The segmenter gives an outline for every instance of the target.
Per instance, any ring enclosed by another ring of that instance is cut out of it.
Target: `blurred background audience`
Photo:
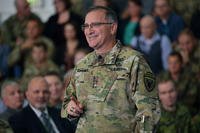
[[[192,132],[196,133],[200,132],[200,65],[200,18],[200,1],[198,0],[137,0],[52,0],[48,1],[26,0],[9,0],[13,2],[13,13],[5,18],[6,13],[2,9],[7,1],[2,4],[3,0],[0,3],[0,84],[1,88],[0,111],[0,119],[8,120],[10,118],[10,124],[15,132],[19,131],[17,123],[20,122],[25,123],[26,110],[34,112],[35,103],[40,102],[41,97],[32,93],[33,82],[39,85],[38,92],[44,93],[43,100],[41,104],[45,104],[45,109],[49,110],[49,106],[53,108],[57,108],[55,115],[49,114],[51,118],[58,117],[65,89],[69,84],[73,70],[77,63],[88,54],[91,50],[88,45],[81,29],[83,22],[83,17],[88,8],[92,6],[105,6],[111,8],[117,13],[119,26],[117,35],[119,40],[126,46],[137,50],[143,53],[144,58],[146,58],[157,78],[157,87],[162,109],[162,116],[157,128],[158,132],[166,133],[181,132]],[[45,126],[41,118],[33,117],[35,124],[40,123],[39,126],[44,132]],[[54,126],[55,130],[62,130],[63,122],[57,125],[56,121]],[[29,130],[27,124],[27,128],[23,127],[24,132]],[[27,99],[29,103],[27,108]],[[34,81],[30,80],[35,77]],[[48,88],[44,88],[47,84]],[[34,95],[34,98],[29,95]],[[42,10],[44,8],[49,10]],[[70,124],[68,128],[70,131]]]

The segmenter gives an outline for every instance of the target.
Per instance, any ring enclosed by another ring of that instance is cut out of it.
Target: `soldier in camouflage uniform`
[[[94,48],[94,51],[81,60],[76,66],[69,85],[66,89],[66,92],[61,113],[61,116],[67,118],[80,117],[77,127],[76,133],[152,133],[157,122],[158,122],[160,115],[160,110],[157,92],[155,88],[155,77],[150,69],[150,68],[140,53],[130,48],[122,46],[120,42],[115,39],[117,28],[117,18],[114,12],[108,8],[99,6],[90,9],[87,14],[85,19],[85,23],[82,28],[83,29],[90,47]]]
[[[177,52],[171,52],[168,58],[168,70],[163,72],[158,75],[157,80],[158,82],[163,80],[168,79],[172,80],[178,92],[178,100],[185,104],[189,109],[192,115],[196,114],[198,110],[200,101],[199,98],[199,94],[198,83],[196,79],[190,77],[194,77],[192,73],[186,70],[183,66],[182,56]]]
[[[47,58],[47,48],[45,44],[40,42],[37,43],[36,42],[32,49],[32,56],[31,56],[33,61],[29,64],[26,65],[21,82],[22,84],[22,89],[25,90],[30,79],[35,76],[38,75],[45,75],[46,73],[54,71],[59,73],[59,69],[58,68],[53,62],[53,61]]]
[[[161,117],[159,122],[157,126],[157,133],[190,133],[191,127],[191,117],[188,109],[183,105],[179,103],[177,103],[177,94],[173,81],[171,81],[170,79],[166,79],[158,82],[158,91],[160,100],[162,105],[161,112]]]
[[[175,12],[183,17],[187,25],[190,25],[191,18],[193,13],[198,9],[200,9],[200,1],[198,0],[169,0],[169,2],[172,8]]]
[[[0,119],[0,133],[13,133],[12,129],[11,128],[7,122],[3,120]]]
[[[40,20],[40,18],[36,15],[30,11],[29,2],[28,4],[27,0],[15,0],[15,4],[17,12],[17,13],[12,16],[11,16],[4,22],[2,26],[5,34],[6,34],[7,39],[12,46],[18,41],[23,38],[25,38],[25,30],[24,32],[28,20],[31,19],[36,19]]]

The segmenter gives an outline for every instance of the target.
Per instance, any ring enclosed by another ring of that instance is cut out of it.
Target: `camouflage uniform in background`
[[[8,64],[10,67],[14,65],[19,61],[22,60],[24,61],[24,64],[25,66],[31,62],[31,48],[27,49],[23,51],[21,50],[19,45],[16,45],[10,54],[8,60]],[[54,51],[54,46],[52,41],[45,37],[41,37],[43,36],[39,37],[36,41],[35,39],[35,42],[43,42],[47,45],[48,51],[47,49],[48,56],[49,58],[53,57]],[[22,43],[21,45],[23,45]]]
[[[74,75],[73,75],[69,85],[66,89],[66,92],[61,113],[61,116],[67,118],[68,116],[66,107],[72,96],[76,98],[81,103],[84,105],[84,112],[80,118],[77,127],[76,133],[145,133],[152,133],[153,130],[160,117],[160,109],[157,92],[155,88],[155,78],[146,62],[138,52],[127,47],[123,47],[118,40],[116,45],[112,49],[112,50],[102,57],[99,57],[94,51],[88,55],[78,63],[74,70]]]
[[[192,119],[192,126],[193,128],[192,133],[200,133],[200,113],[199,113],[194,117]]]
[[[24,39],[25,37],[25,31],[27,23],[29,19],[39,19],[37,20],[41,21],[39,17],[36,14],[32,13],[30,15],[21,20],[17,17],[17,14],[14,15],[10,17],[2,24],[2,28],[4,32],[5,35],[6,33],[6,38],[8,42],[9,42],[11,46],[14,46],[15,42],[16,42],[17,38]]]
[[[7,122],[0,119],[0,133],[13,133],[12,129],[11,128]]]
[[[199,98],[200,92],[198,86],[198,81],[194,78],[190,78],[194,76],[193,74],[189,72],[184,69],[184,70],[181,71],[179,77],[177,81],[173,80],[170,73],[168,71],[162,72],[159,76],[158,74],[157,80],[168,79],[172,80],[173,81],[177,91],[178,91],[178,100],[182,103],[188,107],[192,115],[196,114],[198,110],[200,105],[200,101]]]
[[[200,1],[198,0],[169,0],[170,6],[171,4],[172,10],[173,10],[178,14],[183,17],[183,18],[188,26],[189,25],[190,25],[192,14],[198,9],[200,9]]]
[[[171,112],[167,111],[162,108],[161,109],[161,117],[159,122],[157,126],[158,126],[157,131],[156,133],[191,133],[191,117],[189,112],[187,108],[184,106],[180,104],[177,104],[176,109],[175,111]]]
[[[33,64],[28,64],[25,69],[23,74],[22,79],[20,82],[21,82],[22,90],[23,91],[25,91],[27,87],[28,83],[30,79],[37,75],[44,75],[49,72],[58,72],[59,74],[59,68],[50,60],[48,60],[46,64],[40,68],[38,68],[32,63]]]

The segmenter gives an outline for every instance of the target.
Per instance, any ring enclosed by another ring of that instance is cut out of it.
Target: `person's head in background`
[[[194,49],[197,44],[197,40],[194,35],[192,31],[189,29],[185,29],[179,34],[178,38],[178,42],[180,49],[189,55],[193,52]]]
[[[14,81],[4,81],[1,87],[1,97],[3,102],[6,106],[7,107],[11,109],[17,110],[22,108],[24,100],[24,96],[20,89],[20,87],[18,83]]]
[[[62,98],[61,98],[63,95],[63,91],[64,89],[61,77],[60,76],[57,72],[50,72],[46,74],[45,75],[44,77],[47,82],[49,86],[49,90],[50,94],[49,101],[50,106],[54,106],[54,107],[60,104],[62,101],[61,102]]]
[[[31,79],[28,85],[28,88],[26,92],[26,97],[30,105],[35,108],[39,110],[44,110],[47,106],[49,98],[49,89],[47,81],[41,76],[35,76],[35,77]]]
[[[178,52],[174,51],[170,53],[168,57],[168,69],[171,75],[175,75],[180,74],[181,71],[183,67],[183,60],[181,54]]]
[[[54,0],[54,4],[56,12],[59,14],[64,12],[65,11],[70,9],[72,5],[71,1],[69,0]]]
[[[157,89],[158,89],[159,98],[161,102],[162,107],[167,111],[174,111],[176,109],[177,97],[177,92],[175,87],[173,81],[172,81],[168,79],[163,79],[165,80],[158,81]]]
[[[117,31],[118,23],[117,17],[115,12],[109,8],[100,6],[96,6],[89,9],[86,15],[84,25],[82,26],[82,30],[83,30],[86,37],[88,43],[90,47],[94,49],[97,53],[104,53],[110,51],[115,44],[116,42],[116,35]]]
[[[45,43],[43,42],[35,42],[32,48],[32,54],[31,52],[32,59],[34,64],[41,64],[47,61],[47,55],[48,57],[47,51],[47,47]]]
[[[128,0],[128,6],[127,11],[129,16],[132,18],[138,17],[139,18],[141,16],[142,12],[142,5],[143,7],[141,0]]]
[[[31,12],[29,4],[27,0],[15,0],[15,4],[14,2],[16,8],[18,17],[22,19],[25,17],[29,16]]]
[[[111,4],[111,0],[93,0],[93,6],[102,6],[109,7]]]
[[[78,29],[77,28],[78,26],[73,22],[67,22],[64,27],[64,35],[66,40],[77,40],[79,36],[78,33]]]
[[[89,53],[89,50],[81,48],[79,49],[77,49],[77,50],[74,57],[74,63],[75,65]]]
[[[143,17],[142,18],[140,22],[140,26],[141,34],[147,39],[151,39],[155,33],[156,31],[156,24],[154,19],[153,16],[149,15],[147,15]]]
[[[171,11],[171,8],[169,3],[168,0],[155,0],[154,9],[155,7],[154,12],[155,10],[155,15],[160,17],[162,19],[167,19],[168,18]]]
[[[36,19],[29,19],[26,26],[26,38],[29,39],[37,39],[41,34],[43,29],[42,24],[43,23]]]

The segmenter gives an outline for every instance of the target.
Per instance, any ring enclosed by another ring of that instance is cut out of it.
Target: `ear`
[[[117,27],[118,27],[117,23],[113,23],[111,26],[111,34],[114,35],[117,33]]]

